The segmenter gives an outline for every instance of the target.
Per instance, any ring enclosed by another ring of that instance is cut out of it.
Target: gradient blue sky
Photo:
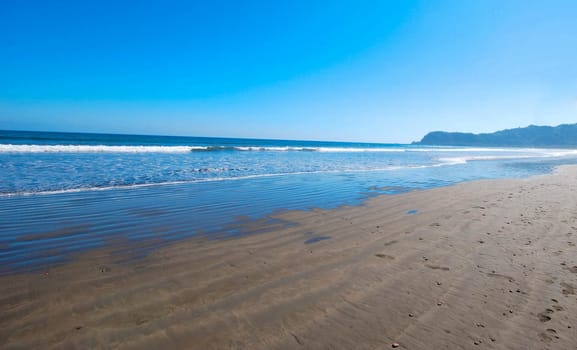
[[[104,132],[295,139],[408,142],[419,139],[430,130],[485,132],[534,124],[577,123],[577,1],[456,0],[452,1],[336,1],[219,1],[49,1],[3,0],[0,9],[0,129]]]

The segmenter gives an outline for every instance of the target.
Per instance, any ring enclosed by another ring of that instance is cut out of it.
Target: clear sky
[[[484,0],[410,1],[363,0],[221,1],[152,1],[4,0],[0,2],[0,129],[71,131],[295,139],[406,142],[420,139],[426,132],[434,130],[485,132],[534,124],[577,123],[577,1]]]

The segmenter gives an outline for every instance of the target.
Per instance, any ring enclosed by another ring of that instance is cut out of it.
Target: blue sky
[[[247,1],[26,1],[8,0],[0,2],[0,107],[0,129],[45,130],[296,139],[402,142],[417,140],[430,130],[485,132],[534,124],[549,125],[577,122],[577,1],[466,1],[365,1]]]

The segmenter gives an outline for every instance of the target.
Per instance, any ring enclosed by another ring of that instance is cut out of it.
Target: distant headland
[[[564,124],[557,126],[541,126],[531,125],[527,127],[502,130],[492,133],[486,133],[476,134],[472,133],[452,132],[437,131],[431,132],[424,136],[421,140],[412,144],[425,145],[454,146],[498,146],[521,147],[577,147],[577,124]]]

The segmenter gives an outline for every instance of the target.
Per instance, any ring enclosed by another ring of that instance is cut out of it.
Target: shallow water
[[[86,152],[78,150],[16,150],[13,143],[0,148],[0,210],[0,274],[46,267],[67,260],[72,254],[99,247],[118,247],[119,255],[139,257],[152,250],[177,240],[199,235],[216,238],[229,237],[247,233],[239,227],[239,223],[262,218],[281,210],[305,210],[317,207],[329,209],[344,205],[355,205],[372,196],[450,185],[459,182],[479,179],[524,177],[550,172],[556,165],[577,163],[573,150],[559,150],[428,148],[398,145],[337,144],[263,140],[247,141],[213,139],[228,146],[226,150],[199,152],[122,152],[118,149]],[[49,144],[45,140],[38,147],[59,145],[52,135]],[[173,143],[165,144],[153,138],[161,147],[181,147]],[[258,147],[259,150],[238,150],[233,147]],[[116,141],[110,147],[125,147]],[[275,150],[260,150],[264,147],[275,147]],[[97,141],[86,141],[90,147]],[[60,145],[70,145],[60,139]],[[20,138],[19,145],[27,144]],[[323,150],[312,151],[313,146]]]

